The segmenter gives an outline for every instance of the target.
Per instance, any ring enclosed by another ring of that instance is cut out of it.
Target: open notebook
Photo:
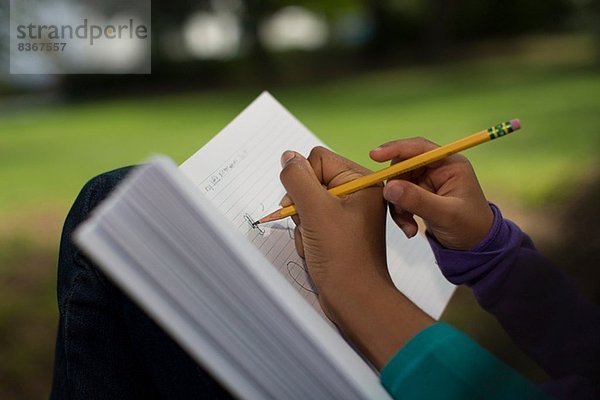
[[[277,208],[284,191],[279,181],[279,157],[284,150],[292,149],[306,155],[315,146],[323,144],[268,93],[263,93],[213,139],[178,168],[169,160],[160,157],[137,169],[75,234],[78,244],[194,357],[227,386],[230,391],[243,398],[305,399],[310,398],[387,398],[376,374],[340,335],[323,314],[302,259],[296,254],[293,241],[293,223],[288,219],[253,229],[252,221]],[[454,289],[440,274],[429,246],[421,236],[408,240],[388,217],[388,261],[392,278],[399,289],[434,318],[438,319]]]

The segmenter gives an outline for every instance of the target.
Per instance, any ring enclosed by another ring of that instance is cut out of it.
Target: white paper
[[[325,145],[269,94],[265,92],[259,97],[207,144],[181,165],[180,169],[210,200],[240,232],[250,240],[313,307],[323,314],[303,261],[296,253],[293,238],[294,225],[290,218],[261,226],[262,232],[252,228],[246,217],[257,219],[279,208],[278,204],[285,192],[279,178],[281,154],[286,150],[294,150],[307,156],[312,148]],[[432,252],[424,238],[420,236],[408,240],[388,216],[387,240],[388,262],[391,277],[398,288],[422,309],[436,319],[440,317],[455,287],[444,279],[437,266]]]

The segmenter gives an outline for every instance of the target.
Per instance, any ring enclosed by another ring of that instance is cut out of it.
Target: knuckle
[[[424,137],[423,138],[422,136],[418,137],[419,141],[427,148],[438,147],[440,146],[436,143]]]
[[[471,166],[470,165],[470,161],[464,155],[460,154],[455,154],[454,157],[458,163]]]
[[[439,170],[435,171],[435,176],[436,180],[442,182],[446,182],[450,180],[455,174],[455,172],[448,168],[440,168]]]
[[[461,155],[455,155],[457,156],[455,160],[456,170],[457,171],[462,175],[475,175],[475,172],[472,166],[472,165],[467,158]]]
[[[311,151],[309,155],[309,158],[318,158],[330,152],[323,146],[315,146]]]
[[[457,165],[460,169],[465,171],[472,170],[472,165],[468,158],[461,154],[453,154],[451,159],[452,163]]]

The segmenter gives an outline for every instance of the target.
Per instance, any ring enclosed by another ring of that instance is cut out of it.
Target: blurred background
[[[263,90],[268,90],[335,151],[372,168],[378,167],[368,160],[368,151],[383,142],[401,137],[422,136],[443,144],[510,118],[521,118],[523,130],[496,143],[467,151],[489,199],[532,235],[539,248],[571,275],[588,298],[599,302],[599,290],[600,118],[600,1],[596,0],[305,0],[218,0],[210,1],[152,0],[152,75],[9,75],[8,0],[0,0],[0,399],[30,399],[47,397],[51,380],[54,343],[57,323],[56,280],[57,249],[62,222],[80,187],[92,176],[121,166],[138,163],[152,153],[165,153],[180,163],[197,150]],[[546,375],[516,348],[494,320],[479,309],[468,289],[459,288],[442,319],[456,325],[536,383],[544,380]],[[40,4],[33,9],[64,10],[78,1],[36,1]],[[113,2],[95,2],[95,11],[111,17]],[[107,56],[128,62],[127,51]]]

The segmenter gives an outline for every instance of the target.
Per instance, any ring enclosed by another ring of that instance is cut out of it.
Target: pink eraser
[[[520,120],[518,119],[511,119],[510,122],[511,128],[512,126],[513,131],[515,131],[521,128]]]

